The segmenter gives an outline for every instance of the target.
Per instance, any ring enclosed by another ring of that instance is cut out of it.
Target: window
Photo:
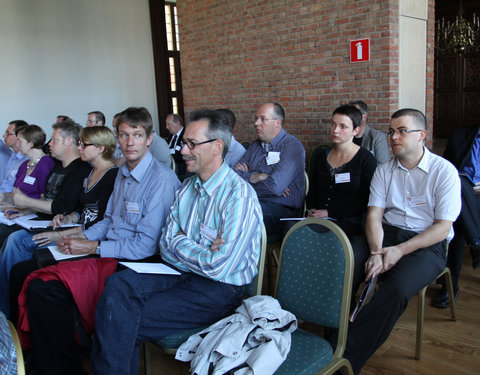
[[[168,52],[167,53],[169,66],[170,86],[170,94],[173,113],[178,114],[183,114],[183,100],[181,80],[180,57],[180,50],[178,25],[177,8],[175,3],[165,2],[165,20]]]

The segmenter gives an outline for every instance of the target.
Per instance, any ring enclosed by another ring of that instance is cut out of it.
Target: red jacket
[[[34,279],[40,279],[46,281],[53,280],[57,280],[63,283],[67,289],[72,295],[80,313],[82,323],[85,329],[89,333],[93,333],[95,308],[99,297],[103,291],[107,277],[116,271],[117,260],[110,258],[90,258],[72,261],[66,261],[32,272],[25,281],[21,292],[18,299],[19,307],[18,332],[23,349],[27,349],[31,347],[31,341],[27,307],[26,292],[27,287],[30,281]]]

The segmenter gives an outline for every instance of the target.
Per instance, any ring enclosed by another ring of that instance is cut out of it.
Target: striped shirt
[[[206,182],[202,182],[200,178],[196,175],[186,180],[179,189],[160,241],[160,249],[163,260],[180,270],[187,272],[192,272],[214,280],[233,285],[245,285],[250,283],[257,273],[257,264],[259,257],[261,230],[263,220],[260,205],[255,192],[252,187],[241,178],[224,163]],[[216,251],[209,250],[215,236],[221,236],[225,243]],[[179,231],[184,232],[178,235]]]

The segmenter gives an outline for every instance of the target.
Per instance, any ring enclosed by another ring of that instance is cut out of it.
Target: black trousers
[[[13,266],[10,272],[9,283],[10,312],[12,322],[17,326],[18,312],[18,297],[23,287],[24,282],[30,273],[38,269],[38,266],[35,260],[32,259],[24,261],[18,263]]]
[[[55,280],[45,281],[38,279],[33,279],[27,289],[27,305],[31,332],[33,363],[36,370],[43,375],[56,375],[67,374],[78,375],[83,374],[81,360],[85,352],[89,352],[89,347],[83,347],[79,345],[79,341],[84,343],[87,337],[80,322],[78,310],[70,293],[61,282]]]
[[[460,176],[461,182],[461,186],[462,208],[459,216],[454,224],[455,235],[449,246],[447,264],[451,271],[454,288],[458,289],[458,282],[461,270],[465,244],[471,245],[480,240],[480,194],[476,194],[470,181],[463,176]],[[444,285],[444,279],[440,282]]]
[[[353,323],[349,326],[345,356],[351,363],[354,373],[358,374],[368,359],[386,340],[389,336],[398,319],[406,309],[409,299],[416,294],[422,288],[432,282],[445,267],[446,259],[444,241],[426,248],[420,249],[401,258],[395,266],[388,271],[380,275],[378,283],[379,287],[372,299],[360,312]],[[357,240],[353,248],[354,254],[355,283],[359,284],[364,278],[364,265],[369,256],[369,250],[366,240]],[[414,237],[417,233],[390,226],[384,225],[384,247],[396,245]]]

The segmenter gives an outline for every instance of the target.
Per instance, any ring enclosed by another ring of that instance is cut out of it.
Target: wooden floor
[[[416,312],[417,296],[411,300],[406,311],[400,319],[390,337],[369,361],[362,371],[362,375],[410,375],[469,374],[476,375],[480,374],[480,270],[473,271],[469,253],[465,250],[460,286],[461,293],[457,305],[457,322],[450,321],[450,309],[441,310],[432,307],[431,303],[439,287],[433,284],[427,291],[425,313],[423,359],[419,361],[414,360],[416,325]],[[188,365],[177,361],[172,357],[164,354],[156,349],[152,349],[152,375],[167,375],[188,374]],[[144,374],[142,362],[140,374]]]

